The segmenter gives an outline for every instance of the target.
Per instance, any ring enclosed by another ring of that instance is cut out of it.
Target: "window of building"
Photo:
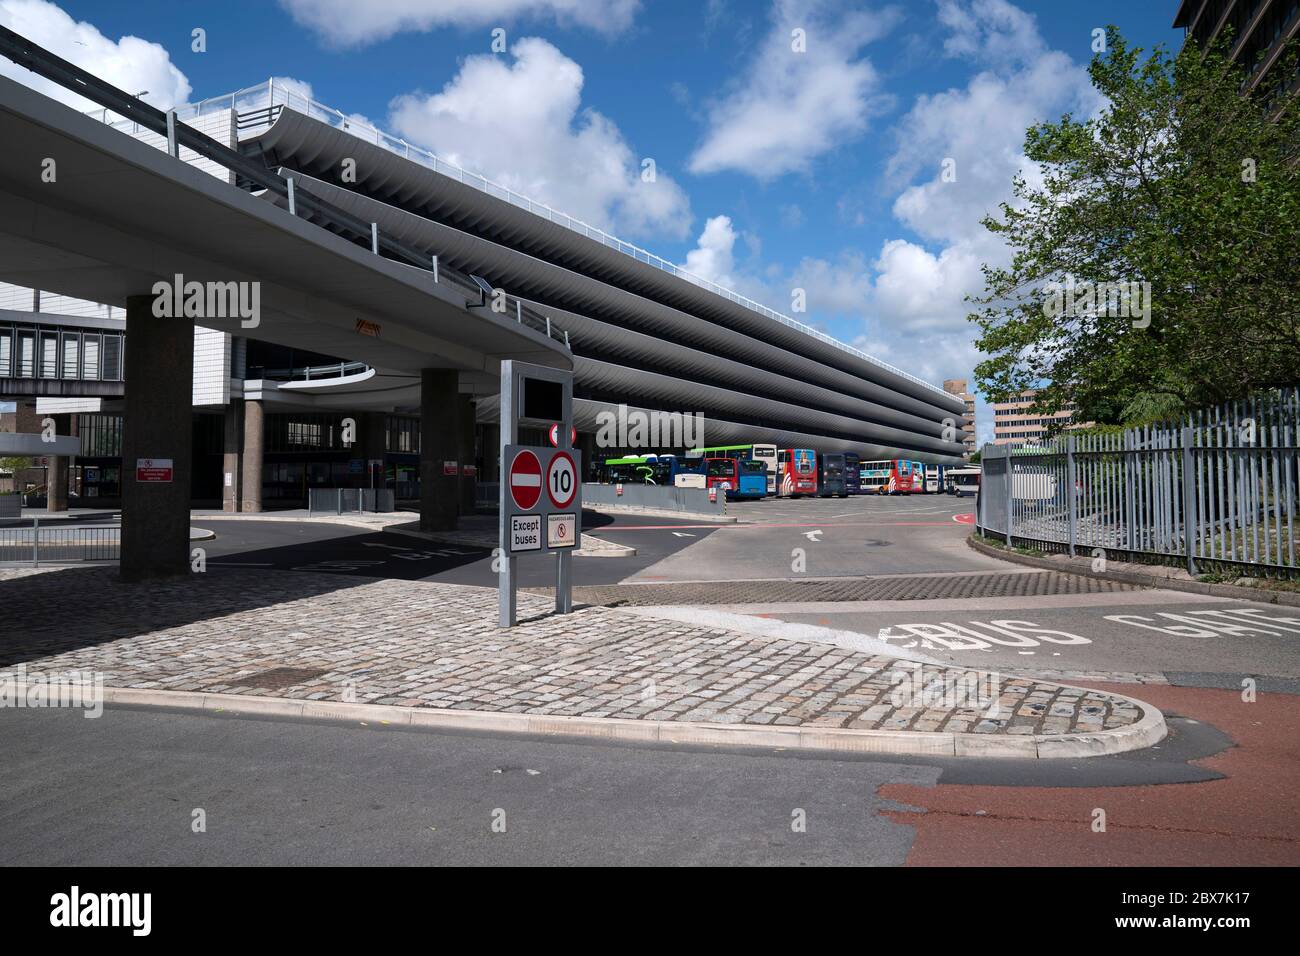
[[[100,335],[87,333],[83,335],[82,347],[83,351],[82,374],[85,380],[98,380],[100,376],[99,370],[100,348]]]
[[[122,335],[104,334],[103,343],[101,378],[106,381],[122,381]]]
[[[56,378],[58,374],[57,354],[58,350],[58,333],[40,332],[40,357],[39,378]]]
[[[75,333],[65,332],[62,336],[62,377],[66,379],[75,379],[79,377],[79,335]]]
[[[34,332],[18,332],[17,362],[16,377],[29,378],[34,377],[34,363],[35,345]]]

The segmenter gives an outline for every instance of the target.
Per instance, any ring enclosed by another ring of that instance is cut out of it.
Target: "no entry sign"
[[[537,503],[540,497],[542,481],[541,466],[537,456],[531,451],[525,449],[518,452],[511,462],[508,475],[510,493],[517,507],[526,511],[532,509]]]
[[[548,496],[555,507],[561,509],[567,508],[572,503],[577,490],[577,472],[573,458],[565,451],[557,451],[552,457],[548,467],[546,488]]]

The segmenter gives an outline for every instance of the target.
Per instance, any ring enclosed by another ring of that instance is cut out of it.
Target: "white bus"
[[[979,489],[982,470],[979,466],[970,466],[966,467],[945,469],[944,477],[945,493],[958,496],[973,496],[977,494]]]
[[[929,464],[924,466],[925,470],[924,492],[928,494],[935,494],[944,491],[946,487],[945,481],[946,467],[938,464]]]

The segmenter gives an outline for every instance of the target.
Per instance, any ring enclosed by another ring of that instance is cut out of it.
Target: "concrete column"
[[[125,352],[125,380],[131,384],[126,391],[122,459],[122,517],[120,574],[124,582],[189,574],[189,516],[192,458],[193,325],[186,319],[154,317],[152,295],[136,295],[127,298],[126,332],[131,345]],[[171,481],[136,481],[136,468],[139,459],[170,459],[172,471]]]
[[[247,513],[260,513],[262,509],[263,462],[264,452],[264,407],[261,401],[244,401],[244,420],[242,458],[242,476],[240,492],[241,511]]]
[[[241,509],[243,480],[243,441],[244,421],[242,400],[232,399],[224,414],[223,442],[222,489],[223,513],[238,513]]]
[[[454,370],[423,369],[421,373],[420,528],[425,531],[455,530],[457,526],[458,504],[458,475],[444,475],[444,461],[459,460],[457,417],[458,375]]]
[[[68,511],[69,476],[72,459],[67,456],[50,456],[47,477],[47,512],[64,512]],[[72,434],[71,414],[53,415],[56,435],[66,436]]]
[[[457,395],[457,418],[458,458],[461,468],[459,499],[459,514],[472,516],[475,512],[475,485],[478,480],[476,476],[464,474],[465,467],[475,465],[475,407],[472,395],[462,393]]]

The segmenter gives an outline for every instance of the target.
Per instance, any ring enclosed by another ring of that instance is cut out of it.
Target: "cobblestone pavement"
[[[870,601],[1104,593],[1140,590],[1137,586],[1055,571],[1029,572],[1002,573],[826,578],[804,581],[783,579],[722,582],[605,585],[574,587],[574,602],[607,606],[630,606]]]
[[[521,593],[519,627],[497,628],[495,590],[433,583],[225,570],[160,583],[123,585],[112,567],[42,572],[0,571],[0,669],[23,663],[29,675],[78,669],[103,672],[107,686],[193,691],[519,713],[848,728],[1019,734],[1060,734],[1122,727],[1142,718],[1140,707],[1104,693],[929,664],[904,686],[926,685],[925,694],[904,695],[898,660],[823,645],[660,621],[592,605],[568,616],[551,615],[553,600]]]

